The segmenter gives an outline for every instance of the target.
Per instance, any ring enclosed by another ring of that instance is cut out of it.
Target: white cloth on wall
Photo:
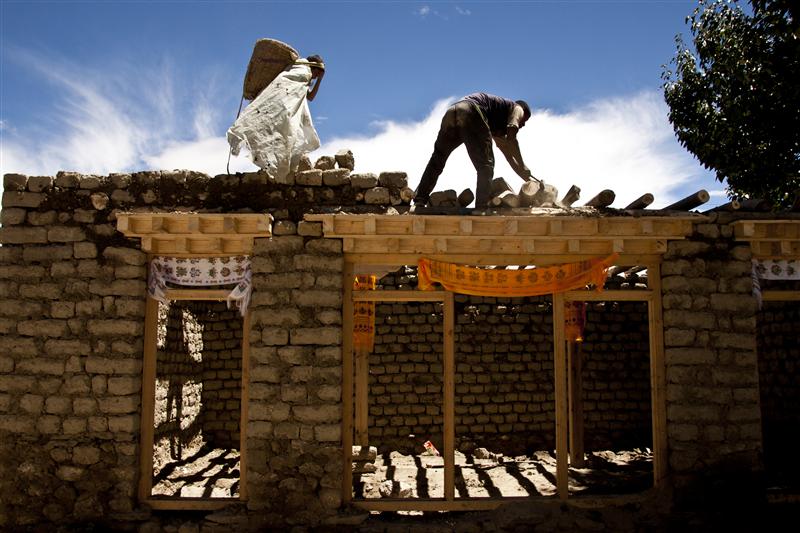
[[[752,259],[752,265],[753,295],[756,299],[759,310],[763,307],[763,301],[760,280],[777,280],[781,281],[800,280],[800,260],[793,259],[787,260],[772,260]]]
[[[793,259],[789,260],[762,260],[754,259],[753,262],[755,271],[760,279],[779,280],[800,280],[800,260]]]
[[[162,256],[152,258],[148,276],[148,293],[155,299],[164,303],[169,303],[166,295],[167,283],[185,286],[212,286],[237,284],[227,298],[228,309],[234,302],[243,317],[246,313],[252,291],[252,275],[251,262],[249,256],[239,256],[208,258],[181,258]]]
[[[238,155],[243,145],[249,150],[252,161],[278,182],[284,182],[287,176],[295,172],[299,164],[300,157],[320,147],[320,140],[314,128],[307,101],[307,92],[312,75],[310,66],[301,60],[289,66],[249,104],[227,132],[227,138],[233,154]]]

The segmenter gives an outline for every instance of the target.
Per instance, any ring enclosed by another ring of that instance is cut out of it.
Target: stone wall
[[[154,421],[154,469],[158,472],[169,460],[179,460],[193,455],[204,443],[203,425],[205,412],[201,396],[203,392],[203,355],[202,328],[191,306],[195,302],[174,302],[169,305],[159,303],[159,329],[164,330],[157,346]]]
[[[12,529],[45,521],[60,523],[90,521],[109,516],[126,517],[135,508],[134,495],[138,472],[139,418],[143,343],[145,256],[136,245],[114,237],[115,230],[106,212],[97,211],[89,201],[90,188],[79,188],[84,181],[73,178],[5,176],[4,184],[0,257],[0,467],[0,529]]]
[[[56,177],[7,174],[4,178],[0,262],[0,529],[45,523],[112,523],[143,518],[136,498],[146,273],[146,257],[138,242],[115,231],[117,211],[268,212],[274,217],[274,239],[257,239],[253,256],[255,290],[252,300],[251,352],[248,439],[248,485],[251,508],[259,510],[257,521],[279,523],[286,516],[313,524],[338,508],[340,479],[341,341],[341,241],[322,239],[321,224],[303,222],[302,215],[312,210],[351,204],[356,212],[385,211],[385,207],[409,202],[404,173],[352,174],[331,158],[323,159],[285,184],[276,184],[260,173],[211,177],[191,171],[153,172],[91,176],[61,171]],[[223,412],[234,412],[232,390]],[[233,431],[230,418],[222,424],[226,431]],[[232,367],[230,381],[238,380]]]
[[[226,302],[190,302],[195,307],[200,324],[202,324],[203,364],[202,384],[203,426],[205,437],[211,447],[240,449],[240,429],[241,405],[243,320],[236,308],[228,309]]]
[[[750,247],[733,241],[731,226],[716,223],[713,216],[710,222],[696,225],[694,234],[687,240],[669,242],[662,267],[663,316],[667,391],[667,424],[670,468],[678,491],[677,498],[685,502],[722,501],[748,497],[750,491],[759,485],[752,479],[760,467],[761,433],[756,345],[756,304],[752,291]]]
[[[552,306],[550,297],[524,298],[494,298],[457,295],[455,308],[456,418],[456,445],[466,451],[477,445],[513,455],[554,448],[555,439],[552,346]],[[420,450],[425,440],[442,443],[442,315],[441,304],[414,302],[377,305],[375,348],[370,357],[369,442],[383,452],[395,449],[408,453]],[[652,446],[647,305],[643,302],[609,302],[589,305],[583,355],[585,431],[587,451]],[[416,285],[414,269],[405,268],[380,280],[382,290]]]

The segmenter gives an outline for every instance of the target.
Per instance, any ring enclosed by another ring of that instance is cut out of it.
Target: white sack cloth
[[[249,151],[252,161],[278,182],[284,182],[287,176],[296,171],[301,156],[317,149],[321,144],[313,125],[306,97],[312,74],[309,65],[301,60],[288,67],[248,105],[226,134],[233,155],[238,155],[243,144]]]

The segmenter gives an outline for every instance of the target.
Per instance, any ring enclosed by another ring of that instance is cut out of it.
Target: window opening
[[[570,446],[574,452],[570,457],[569,485],[571,494],[597,495],[641,492],[653,486],[653,460],[652,403],[651,399],[649,325],[647,302],[635,301],[586,302],[586,318],[582,342],[569,343],[568,356],[572,362],[569,375],[570,399]]]

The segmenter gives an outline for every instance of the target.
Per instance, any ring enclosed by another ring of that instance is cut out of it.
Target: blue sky
[[[320,92],[310,108],[323,144],[318,155],[349,147],[355,154],[357,171],[406,170],[414,187],[429,156],[443,109],[457,97],[480,90],[530,102],[535,117],[519,134],[524,159],[535,175],[565,191],[573,183],[582,188],[585,200],[603,188],[616,189],[619,205],[650,191],[661,205],[702,188],[717,192],[723,188],[674,140],[660,92],[661,66],[674,56],[674,35],[687,32],[684,20],[697,3],[684,0],[476,2],[407,2],[25,1],[1,0],[0,133],[2,137],[2,171],[50,175],[62,169],[101,174],[155,168],[191,168],[215,174],[223,171],[227,153],[224,135],[236,115],[244,73],[255,41],[266,36],[288,42],[303,55],[322,54],[328,67]],[[462,149],[453,154],[437,189],[474,187],[474,173]],[[495,172],[517,187],[522,182],[500,161]],[[253,168],[244,156],[233,160],[232,169],[245,170]]]

